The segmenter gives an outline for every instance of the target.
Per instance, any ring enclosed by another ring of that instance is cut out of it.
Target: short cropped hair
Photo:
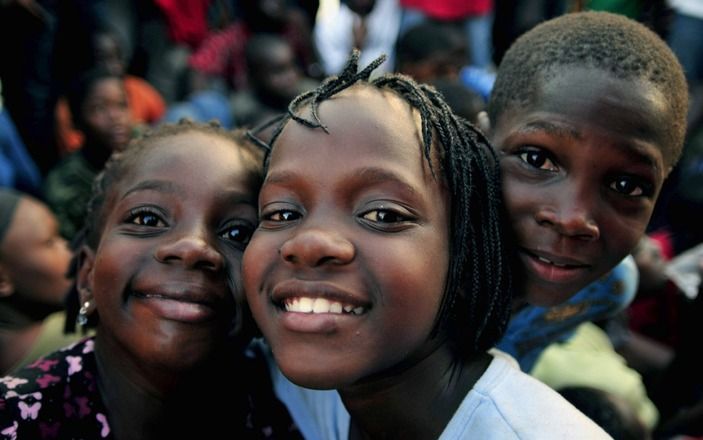
[[[672,164],[677,161],[682,151],[686,128],[686,117],[688,106],[688,90],[682,67],[673,53],[660,37],[640,23],[620,15],[604,12],[578,12],[564,15],[540,24],[517,39],[506,53],[500,64],[488,108],[489,116],[494,125],[507,109],[526,108],[536,101],[540,85],[559,74],[561,68],[575,66],[590,67],[610,72],[616,79],[643,79],[649,81],[667,100],[667,120],[658,128],[663,132],[666,143],[662,152],[666,162]]]

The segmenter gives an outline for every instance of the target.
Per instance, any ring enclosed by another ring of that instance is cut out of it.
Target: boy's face
[[[123,149],[129,141],[131,134],[131,117],[129,111],[126,93],[122,81],[116,78],[105,78],[94,83],[90,93],[88,93],[83,104],[83,129],[89,137],[112,151]]]
[[[296,96],[299,91],[298,86],[300,78],[300,74],[296,65],[293,52],[288,44],[281,43],[272,45],[269,52],[264,59],[261,60],[255,73],[255,83],[261,92],[271,98],[277,101],[282,101],[283,108],[287,107],[287,103]]]
[[[79,285],[91,290],[100,319],[100,338],[140,365],[148,364],[176,370],[202,361],[225,338],[235,311],[235,298],[227,285],[225,263],[229,263],[231,272],[238,278],[241,253],[256,225],[256,188],[251,188],[249,173],[232,143],[216,136],[191,131],[146,142],[155,142],[110,192],[104,208],[105,218],[100,242],[95,252],[87,251],[88,256],[80,271]]]
[[[662,153],[665,101],[657,89],[641,82],[619,80],[600,70],[579,68],[564,68],[554,78],[543,83],[537,102],[527,108],[505,112],[496,122],[491,141],[502,153],[501,161],[505,201],[518,242],[521,260],[527,274],[523,291],[530,303],[545,306],[559,304],[610,270],[633,249],[644,232],[668,169]]]
[[[246,252],[243,265],[245,291],[254,316],[267,339],[283,373],[298,384],[315,388],[343,388],[405,362],[409,365],[435,348],[436,342],[429,340],[443,293],[448,263],[448,195],[432,176],[421,151],[417,117],[399,97],[356,86],[322,103],[319,112],[330,133],[289,122],[276,142],[267,176],[260,194],[260,224]]]
[[[19,295],[26,300],[58,307],[62,305],[71,283],[66,277],[71,257],[71,253],[65,240],[60,236],[58,223],[53,213],[42,203],[30,198],[23,197],[18,204],[13,219],[0,248],[0,264],[9,275],[13,286],[13,294]]]

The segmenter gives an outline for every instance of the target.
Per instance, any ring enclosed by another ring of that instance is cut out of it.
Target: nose
[[[204,270],[214,272],[222,270],[224,266],[224,258],[221,253],[214,248],[208,240],[205,232],[196,231],[191,233],[185,233],[178,236],[173,239],[162,244],[156,249],[155,256],[157,261],[167,264],[181,264],[186,268]]]
[[[594,215],[596,202],[592,191],[563,191],[552,200],[553,203],[540,207],[535,215],[535,219],[539,225],[552,228],[562,235],[587,241],[594,241],[600,238],[600,229]]]
[[[311,228],[300,232],[285,242],[281,247],[279,252],[281,256],[286,262],[297,265],[304,265],[310,267],[317,267],[327,265],[343,265],[349,263],[354,259],[355,253],[354,245],[348,240],[338,233],[332,230],[317,228]]]

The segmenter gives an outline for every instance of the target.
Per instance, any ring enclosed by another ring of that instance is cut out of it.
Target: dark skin
[[[85,147],[80,150],[86,159],[90,163],[97,169],[101,169],[111,152],[123,149],[130,140],[132,124],[126,94],[122,81],[117,78],[104,78],[96,82],[92,87],[91,92],[87,95],[82,107],[83,112],[76,121],[77,126],[85,133]]]
[[[543,84],[538,98],[528,106],[507,111],[499,117],[492,129],[492,142],[500,152],[504,197],[520,251],[520,260],[527,274],[524,285],[526,301],[534,305],[551,306],[561,303],[611,270],[635,247],[644,233],[663,183],[671,168],[671,160],[662,133],[655,128],[662,127],[666,110],[665,98],[658,89],[645,81],[620,80],[601,70],[568,66]]]
[[[419,115],[396,95],[362,86],[353,86],[320,105],[319,113],[330,134],[289,121],[274,146],[268,173],[259,198],[261,222],[244,256],[244,285],[253,314],[270,345],[279,367],[289,379],[304,387],[338,390],[352,418],[351,438],[389,438],[425,439],[438,437],[469,390],[485,370],[491,358],[487,353],[459,360],[443,334],[431,337],[444,287],[448,265],[449,195],[440,178],[433,176],[419,146]]]
[[[226,265],[238,268],[243,248],[256,222],[255,194],[250,175],[232,141],[210,134],[187,132],[180,135],[153,140],[158,143],[142,154],[134,167],[108,192],[103,210],[104,222],[96,250],[84,245],[78,282],[81,304],[88,302],[90,313],[98,312],[100,316],[95,345],[101,393],[108,409],[116,438],[163,438],[164,434],[184,433],[197,428],[230,430],[232,420],[209,406],[194,404],[210,400],[214,389],[240,397],[231,380],[237,358],[228,338],[236,305],[227,280]],[[229,270],[236,277],[239,271]]]

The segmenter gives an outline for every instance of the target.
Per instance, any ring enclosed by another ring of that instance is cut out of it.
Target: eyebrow
[[[353,179],[361,183],[356,186],[366,186],[383,183],[392,183],[400,186],[402,190],[412,197],[419,197],[420,195],[417,189],[409,183],[401,176],[384,168],[374,167],[364,167],[354,173]],[[266,177],[265,184],[276,184],[285,185],[290,182],[295,181],[301,178],[302,174],[297,172],[285,170],[271,174]]]
[[[566,137],[577,140],[581,139],[582,135],[578,130],[565,126],[546,121],[533,121],[518,129],[518,133],[526,134],[542,131],[555,136],[562,137]],[[616,145],[619,149],[624,150],[637,157],[637,161],[644,163],[656,169],[660,169],[655,160],[643,147],[630,143],[625,144],[617,143]]]
[[[175,183],[167,181],[161,180],[146,180],[138,183],[127,190],[120,199],[123,199],[132,193],[140,191],[152,190],[154,191],[173,194],[179,192],[179,187]]]
[[[520,133],[530,133],[540,131],[544,131],[550,134],[561,137],[568,137],[574,139],[579,139],[582,137],[580,132],[575,129],[560,124],[556,124],[546,121],[532,121],[521,127],[516,131]]]

